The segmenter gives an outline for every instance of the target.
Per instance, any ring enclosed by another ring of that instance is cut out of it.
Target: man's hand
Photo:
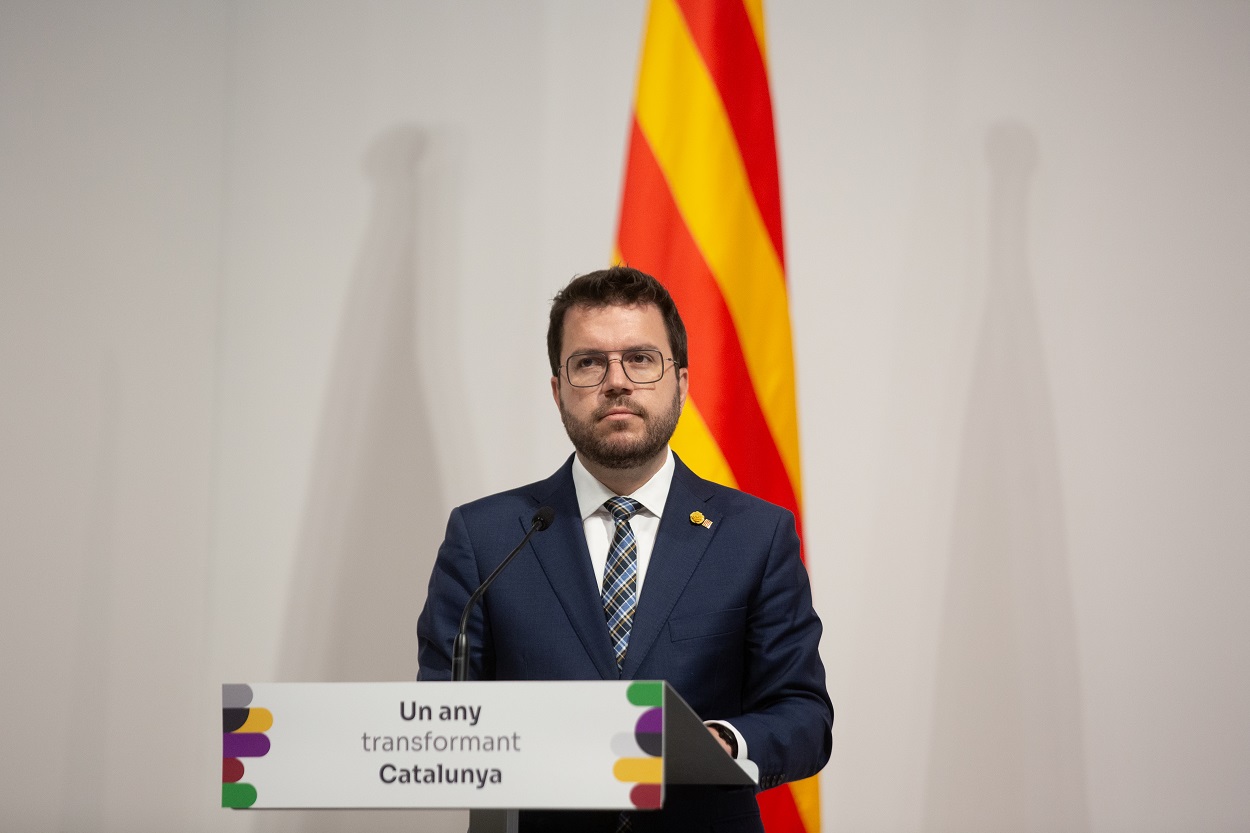
[[[716,739],[718,743],[730,757],[734,757],[734,750],[715,727],[711,726],[706,726],[707,729],[712,736]]]

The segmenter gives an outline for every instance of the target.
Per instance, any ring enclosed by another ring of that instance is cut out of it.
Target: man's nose
[[[634,383],[629,379],[624,370],[623,360],[619,358],[614,359],[609,359],[605,376],[604,385],[607,390],[613,390],[632,389]]]

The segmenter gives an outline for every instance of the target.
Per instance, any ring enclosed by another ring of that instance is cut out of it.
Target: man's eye
[[[626,361],[632,365],[639,366],[650,366],[656,364],[656,359],[655,355],[649,352],[628,353],[625,357]]]
[[[605,365],[605,358],[600,355],[583,355],[577,357],[574,365],[575,369],[581,370],[585,370],[601,368]]]

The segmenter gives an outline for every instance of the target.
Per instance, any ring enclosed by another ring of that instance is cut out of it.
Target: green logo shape
[[[663,703],[663,683],[656,681],[642,681],[631,684],[627,690],[627,698],[632,705],[640,706],[661,707]]]
[[[251,807],[257,799],[257,791],[253,785],[246,783],[222,783],[222,807],[239,809]]]

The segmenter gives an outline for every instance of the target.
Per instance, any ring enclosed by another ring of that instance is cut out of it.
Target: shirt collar
[[[599,481],[587,470],[578,456],[574,455],[572,473],[581,516],[584,520],[600,510],[607,511],[602,505],[616,494]],[[670,490],[675,469],[674,454],[667,448],[665,461],[662,466],[644,485],[628,496],[639,502],[648,513],[660,518]]]

